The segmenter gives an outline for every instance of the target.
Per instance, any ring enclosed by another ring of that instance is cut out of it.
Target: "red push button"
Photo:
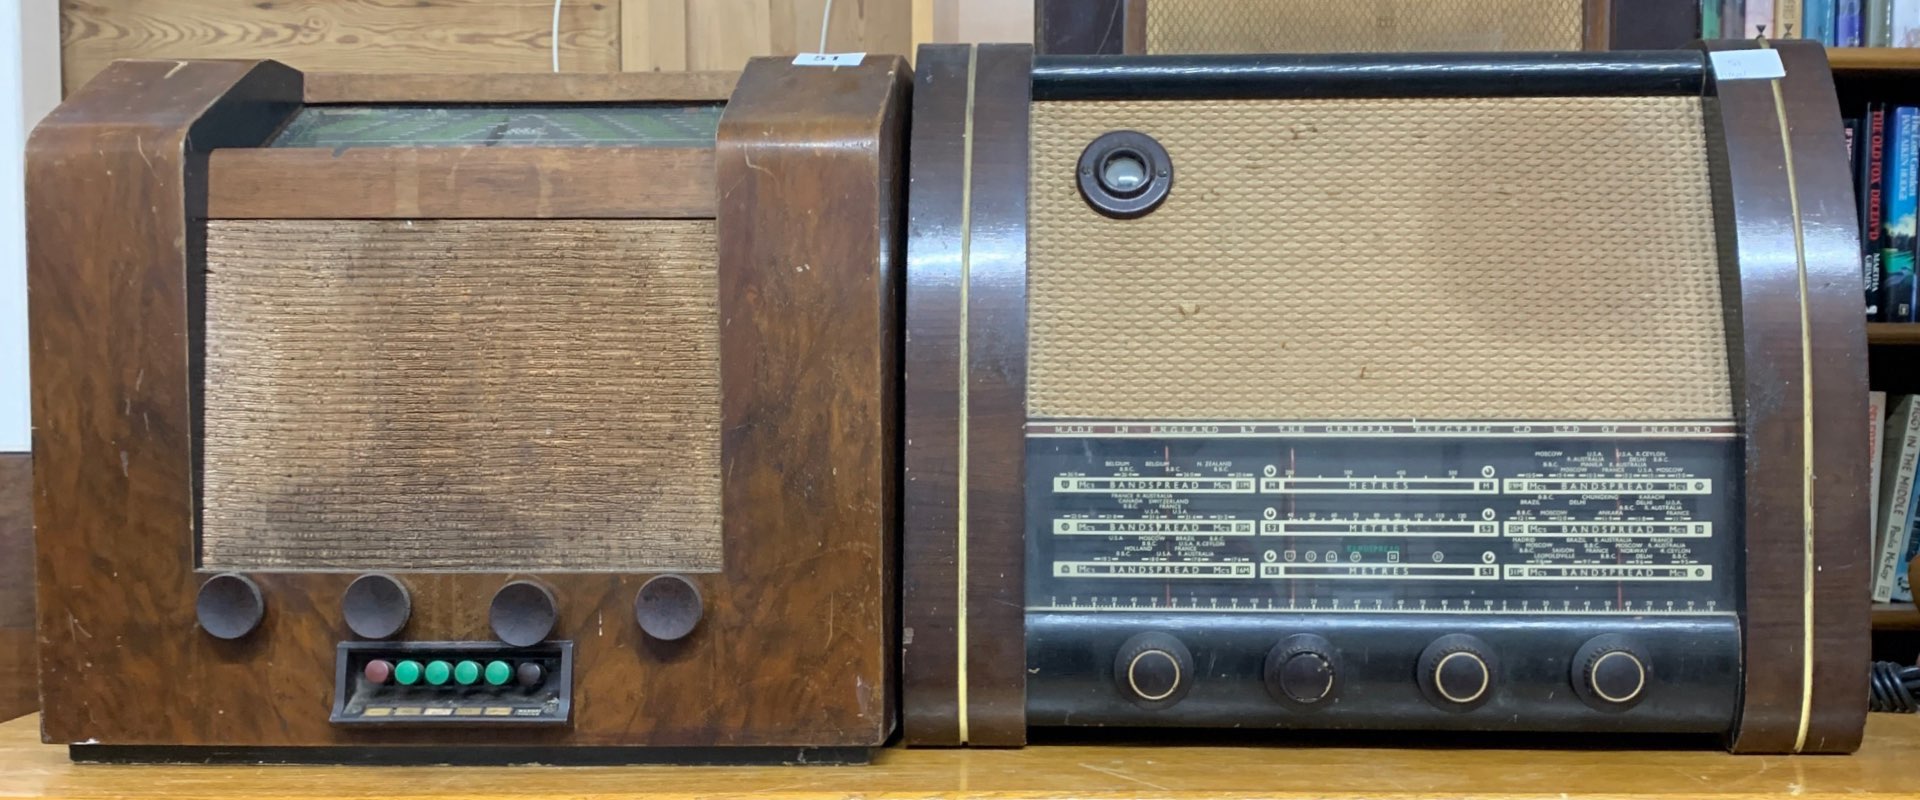
[[[369,683],[375,685],[386,685],[391,679],[393,672],[393,665],[389,662],[380,658],[367,662],[363,670],[363,677]]]

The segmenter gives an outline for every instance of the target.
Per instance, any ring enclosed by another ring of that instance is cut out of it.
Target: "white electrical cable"
[[[560,25],[561,11],[563,0],[554,0],[551,28],[551,49],[552,71],[556,73],[560,72],[559,52],[560,48]]]
[[[827,52],[827,47],[829,27],[831,19],[833,0],[827,0],[823,13],[818,51],[816,51],[823,54]]]

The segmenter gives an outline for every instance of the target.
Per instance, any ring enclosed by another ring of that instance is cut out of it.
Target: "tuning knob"
[[[1603,710],[1618,711],[1630,708],[1642,698],[1650,677],[1646,659],[1630,639],[1615,633],[1592,638],[1576,652],[1572,662],[1573,672],[1571,679],[1577,694],[1590,705]]]
[[[1437,639],[1426,648],[1420,659],[1419,678],[1422,689],[1428,700],[1438,707],[1452,711],[1467,711],[1484,704],[1492,693],[1496,664],[1490,648],[1478,638],[1462,634],[1451,634]]]
[[[1195,675],[1191,654],[1185,645],[1171,635],[1157,632],[1137,634],[1124,642],[1116,656],[1114,666],[1114,680],[1119,691],[1135,703],[1152,708],[1163,708],[1179,702],[1191,687]]]
[[[1310,634],[1297,634],[1283,641],[1270,650],[1265,662],[1263,676],[1268,693],[1279,702],[1303,710],[1325,707],[1330,702],[1336,687],[1336,666],[1332,644],[1322,637]]]

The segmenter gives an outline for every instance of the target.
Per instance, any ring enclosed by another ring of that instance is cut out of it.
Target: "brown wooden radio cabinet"
[[[894,731],[897,303],[908,69],[899,57],[869,56],[856,66],[815,67],[757,58],[741,74],[310,76],[270,61],[120,61],[67,100],[32,135],[27,160],[43,734],[81,759],[402,760],[859,760]]]

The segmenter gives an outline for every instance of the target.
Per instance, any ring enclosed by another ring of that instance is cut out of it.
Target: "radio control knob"
[[[1444,709],[1456,711],[1471,710],[1486,702],[1492,693],[1496,669],[1491,649],[1478,638],[1462,634],[1450,634],[1434,641],[1421,655],[1419,677],[1422,688],[1430,702]]]
[[[1310,634],[1299,634],[1290,637],[1271,649],[1266,659],[1263,675],[1269,694],[1280,702],[1304,709],[1317,707],[1332,696],[1336,687],[1336,666],[1332,645],[1322,637]]]
[[[1646,660],[1627,637],[1609,634],[1591,639],[1577,651],[1573,660],[1575,674],[1571,676],[1577,693],[1590,705],[1605,710],[1625,710],[1640,700],[1648,684],[1649,672]]]
[[[1125,642],[1117,653],[1114,666],[1115,684],[1122,694],[1138,704],[1154,708],[1162,708],[1179,702],[1191,687],[1194,676],[1193,660],[1187,647],[1172,635],[1156,632],[1137,634]]]

